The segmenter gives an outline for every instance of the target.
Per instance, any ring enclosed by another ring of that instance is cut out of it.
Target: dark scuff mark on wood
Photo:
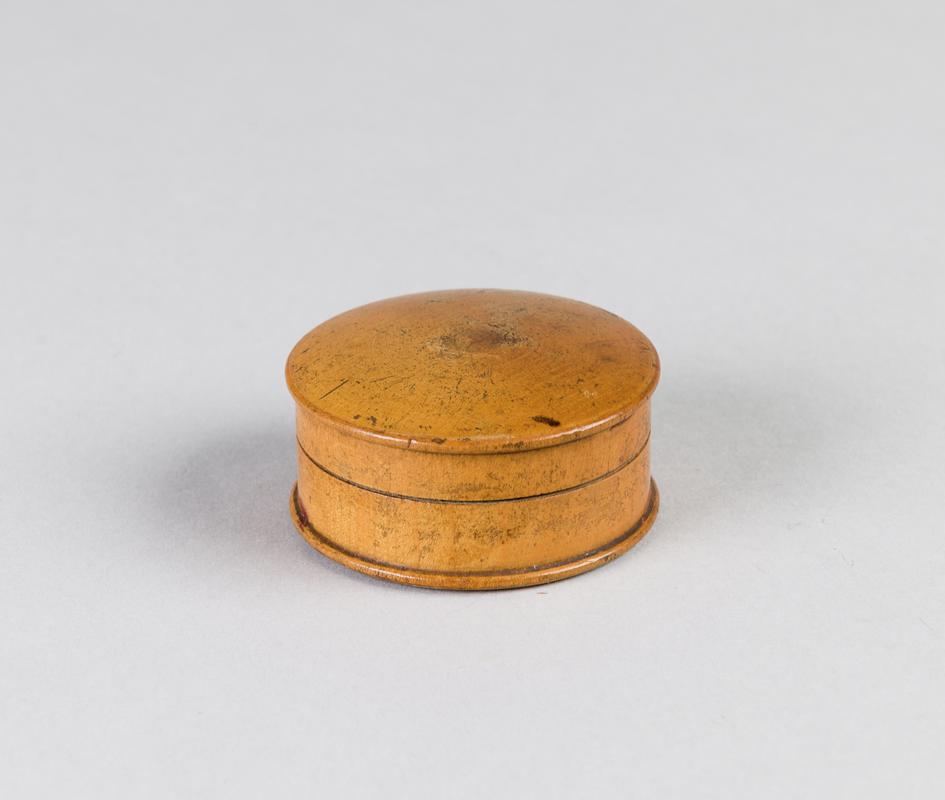
[[[323,399],[339,389],[346,384],[349,380],[348,378],[344,378],[340,383],[330,390],[321,396],[319,399]]]

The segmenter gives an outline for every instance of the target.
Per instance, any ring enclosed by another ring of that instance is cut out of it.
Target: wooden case
[[[654,347],[638,329],[607,311],[576,301],[536,293],[495,290],[456,290],[397,297],[350,310],[316,327],[295,346],[286,365],[287,384],[297,404],[298,480],[290,501],[294,522],[311,545],[327,556],[368,575],[418,586],[454,589],[493,589],[526,586],[567,578],[601,565],[625,552],[645,534],[657,513],[658,495],[649,471],[649,398],[659,378],[659,361]]]

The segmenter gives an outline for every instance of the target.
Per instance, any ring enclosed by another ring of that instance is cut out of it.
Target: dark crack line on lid
[[[346,384],[350,379],[346,378],[333,388],[324,394],[319,398],[320,400],[325,398]]]

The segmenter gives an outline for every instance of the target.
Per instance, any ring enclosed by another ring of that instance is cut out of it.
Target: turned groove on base
[[[632,528],[616,539],[590,552],[582,554],[570,561],[539,565],[525,569],[486,571],[433,571],[388,564],[371,560],[340,547],[311,526],[298,497],[297,485],[292,488],[290,508],[295,526],[306,541],[317,551],[339,563],[369,576],[393,582],[427,588],[462,590],[489,590],[528,587],[561,580],[584,573],[614,560],[639,542],[651,527],[659,509],[659,495],[655,482],[651,480],[649,500],[644,514]]]

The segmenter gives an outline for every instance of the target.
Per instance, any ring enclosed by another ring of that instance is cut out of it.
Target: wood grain
[[[458,290],[395,298],[349,311],[315,328],[293,349],[286,366],[287,383],[297,403],[299,480],[292,498],[292,515],[308,542],[334,559],[377,577],[429,587],[471,589],[506,588],[560,579],[605,563],[639,540],[653,521],[658,503],[649,468],[649,398],[659,378],[656,350],[641,332],[617,316],[587,304],[541,294],[492,290]]]

